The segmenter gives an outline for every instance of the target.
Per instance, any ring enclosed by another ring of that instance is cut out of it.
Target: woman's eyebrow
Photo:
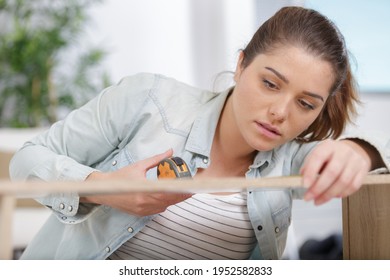
[[[321,95],[310,92],[304,91],[303,93],[310,96],[314,98],[316,98],[322,101],[323,103],[324,101],[324,100],[322,96]]]
[[[270,67],[266,67],[264,68],[272,72],[277,76],[283,81],[288,84],[289,82],[289,80],[282,74],[276,70]]]
[[[289,82],[289,80],[282,74],[276,70],[271,67],[265,67],[265,68],[273,73],[279,78],[283,81],[288,84]],[[314,98],[316,98],[324,102],[324,100],[322,96],[318,94],[310,92],[305,91],[304,94],[308,95]]]

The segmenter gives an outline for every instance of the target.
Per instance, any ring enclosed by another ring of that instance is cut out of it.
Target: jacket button
[[[275,233],[279,233],[280,230],[279,227],[276,227],[275,229]]]
[[[132,227],[130,227],[126,230],[130,233],[132,233],[134,231]]]
[[[263,229],[262,225],[260,225],[256,228],[260,231]]]
[[[106,247],[105,250],[107,253],[110,252],[110,247]]]
[[[65,207],[66,206],[62,203],[60,203],[59,207],[62,211]]]
[[[115,160],[112,162],[112,166],[115,166],[117,164],[117,160]]]
[[[73,209],[73,207],[72,206],[68,206],[68,210],[70,213]]]
[[[209,160],[208,158],[203,158],[203,160],[202,160],[204,164],[206,164],[210,161]]]

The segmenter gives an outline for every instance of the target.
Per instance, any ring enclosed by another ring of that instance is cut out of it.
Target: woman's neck
[[[228,98],[222,111],[215,133],[211,149],[211,164],[207,171],[203,171],[211,176],[244,176],[250,165],[252,164],[256,151],[251,148],[246,142],[242,136],[236,124],[231,106],[230,98]]]
[[[213,146],[218,147],[219,152],[232,160],[241,161],[248,161],[248,159],[253,160],[253,157],[256,152],[246,141],[242,135],[237,124],[233,111],[232,100],[231,96],[229,96],[225,104],[220,117],[216,130],[213,141]]]

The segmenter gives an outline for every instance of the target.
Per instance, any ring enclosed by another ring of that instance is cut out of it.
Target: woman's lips
[[[281,136],[281,133],[278,128],[275,127],[269,124],[261,122],[256,122],[258,126],[261,133],[266,136],[273,139],[277,138]]]

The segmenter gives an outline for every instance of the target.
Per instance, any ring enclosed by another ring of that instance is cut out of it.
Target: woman
[[[45,133],[27,143],[15,156],[10,167],[12,179],[71,180],[92,180],[145,178],[156,179],[155,168],[159,161],[174,154],[186,161],[194,178],[236,176],[248,178],[302,174],[307,190],[303,198],[321,204],[334,197],[345,197],[358,190],[369,170],[388,166],[388,158],[382,159],[378,151],[384,150],[385,143],[359,135],[341,140],[331,140],[339,137],[355,112],[356,93],[343,37],[329,20],[315,11],[297,7],[285,7],[261,26],[245,49],[241,52],[234,76],[235,86],[221,93],[203,91],[159,75],[141,74],[123,79],[118,85],[107,89],[80,109],[73,111],[66,119],[55,124]],[[294,190],[287,189],[279,191],[250,190],[208,194],[136,193],[79,197],[76,193],[46,196],[39,201],[53,210],[53,214],[25,251],[23,258],[54,259],[203,259],[245,259],[250,258],[279,259],[283,252],[291,217],[292,199],[301,195]]]

